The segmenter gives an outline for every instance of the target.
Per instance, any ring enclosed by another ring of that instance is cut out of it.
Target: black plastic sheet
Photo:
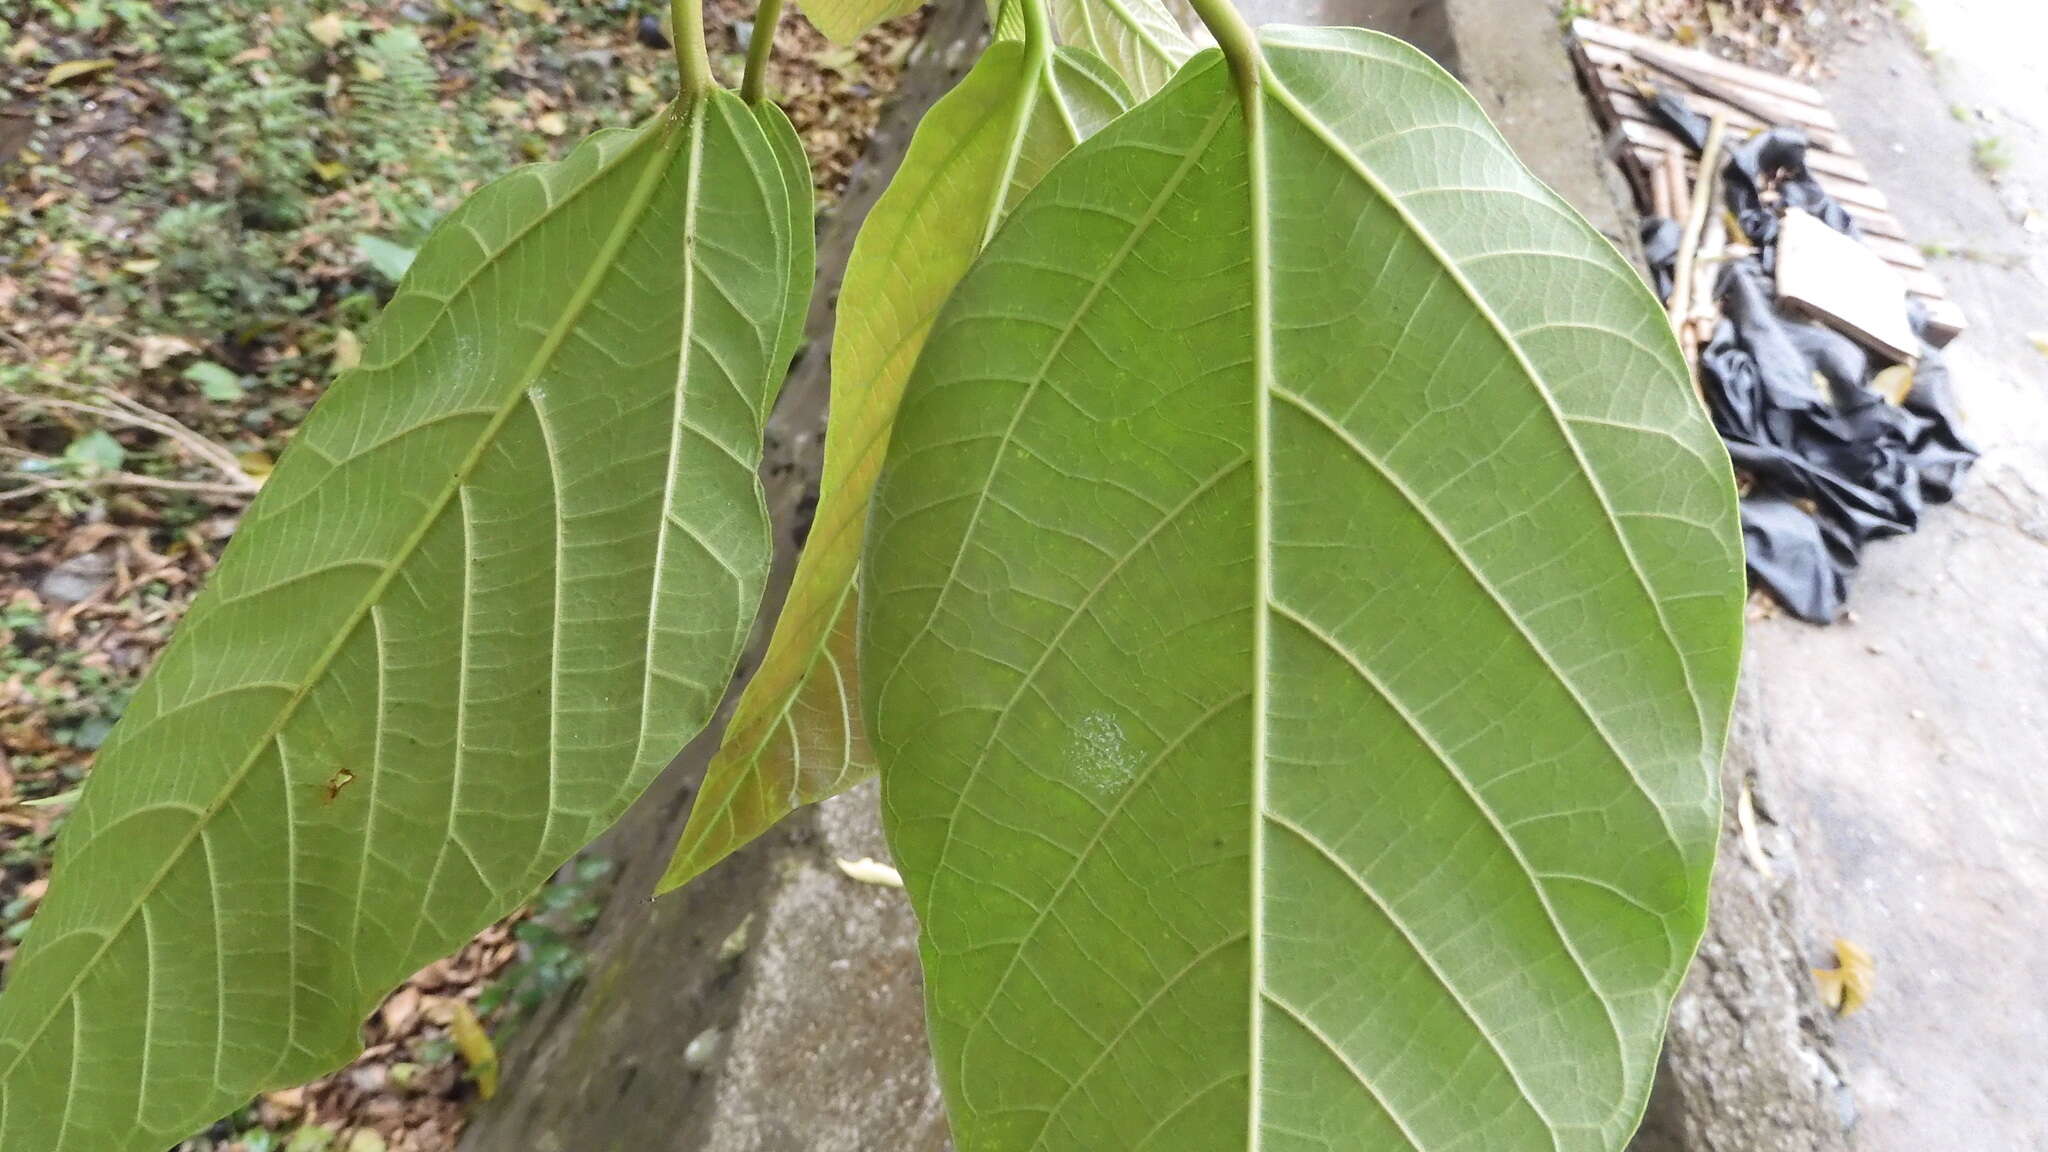
[[[1847,336],[1779,309],[1771,279],[1780,210],[1796,205],[1851,236],[1857,233],[1846,212],[1813,181],[1804,164],[1806,137],[1795,129],[1775,128],[1732,149],[1721,174],[1728,203],[1757,253],[1724,263],[1714,289],[1723,317],[1699,355],[1700,378],[1710,414],[1747,486],[1741,505],[1750,574],[1794,614],[1819,624],[1839,617],[1864,544],[1915,530],[1925,504],[1949,501],[1978,451],[1961,432],[1950,381],[1939,351],[1923,338],[1909,393],[1895,406],[1871,385],[1883,366]],[[1679,241],[1675,222],[1652,218],[1640,227],[1644,250],[1660,295],[1668,298]],[[1699,147],[1706,122],[1661,93],[1656,106],[1674,132]],[[1914,314],[1914,328],[1923,331],[1924,316]]]

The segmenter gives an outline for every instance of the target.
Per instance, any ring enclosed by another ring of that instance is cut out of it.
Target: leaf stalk
[[[705,42],[702,0],[671,0],[672,38],[681,81],[681,95],[686,98],[698,96],[716,86]]]
[[[1237,82],[1241,96],[1248,110],[1256,100],[1259,91],[1262,60],[1255,32],[1230,0],[1190,0],[1191,6],[1200,20],[1216,39]]]
[[[1028,51],[1041,60],[1050,60],[1055,46],[1055,37],[1051,28],[1048,10],[1048,0],[1018,0],[1025,27],[1025,44]]]
[[[750,40],[740,94],[743,101],[751,105],[763,98],[766,79],[766,68],[772,51],[773,41],[781,19],[784,0],[761,0],[758,6],[752,35]]]

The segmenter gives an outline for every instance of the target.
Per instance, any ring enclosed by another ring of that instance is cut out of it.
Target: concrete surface
[[[1995,188],[1972,165],[1972,138],[1999,133],[2016,159],[2007,181],[2037,204],[2048,203],[2048,83],[2038,57],[2047,5],[1959,0],[1919,6],[1943,55],[1931,64],[1905,34],[1889,31],[1840,46],[1828,92],[1835,111],[1911,235],[1975,254],[1934,262],[1973,324],[1948,355],[1971,432],[1986,450],[1956,505],[1930,510],[1918,535],[1873,546],[1850,596],[1854,622],[1818,630],[1781,617],[1752,627],[1749,663],[1758,680],[1760,720],[1774,735],[1774,771],[1787,786],[1811,904],[1824,931],[1858,942],[1876,957],[1879,984],[1868,1008],[1838,1028],[1843,1064],[1860,1115],[1854,1146],[1867,1152],[2048,1149],[2048,856],[2048,490],[2048,357],[2029,343],[2028,332],[2048,333],[2048,238],[2013,221],[2014,192]],[[1828,963],[1823,940],[1811,959]]]
[[[1694,963],[1675,1000],[1658,1074],[1644,1121],[1630,1152],[1846,1152],[1855,1107],[1835,1054],[1833,1021],[1815,992],[1809,957],[1818,934],[1791,829],[1780,817],[1791,781],[1785,778],[1776,733],[1766,725],[1762,694],[1765,678],[1754,664],[1746,669],[1737,699],[1722,776],[1724,797],[1721,849],[1709,895],[1709,922]],[[1748,795],[1753,848],[1746,841],[1738,811]]]

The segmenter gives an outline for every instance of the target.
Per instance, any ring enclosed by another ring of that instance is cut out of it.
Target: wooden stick
[[[253,494],[261,485],[243,469],[235,456],[223,446],[214,443],[167,415],[117,393],[107,391],[100,394],[105,404],[86,403],[49,395],[13,394],[4,399],[20,407],[43,407],[76,412],[152,431],[172,441],[202,462],[211,466],[227,478],[227,485],[245,495]]]
[[[1701,157],[1689,213],[1674,267],[1674,287],[1668,309],[1675,329],[1682,333],[1692,305],[1692,274],[1708,214],[1713,190],[1717,183],[1722,140],[1725,132],[1725,120],[1717,115],[1712,121]]]

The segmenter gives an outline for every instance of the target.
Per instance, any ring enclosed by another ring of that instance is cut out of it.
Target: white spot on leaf
[[[1126,788],[1137,772],[1137,758],[1129,746],[1122,728],[1113,717],[1099,712],[1082,717],[1076,726],[1069,758],[1070,775],[1074,782],[1100,795],[1114,795]]]

